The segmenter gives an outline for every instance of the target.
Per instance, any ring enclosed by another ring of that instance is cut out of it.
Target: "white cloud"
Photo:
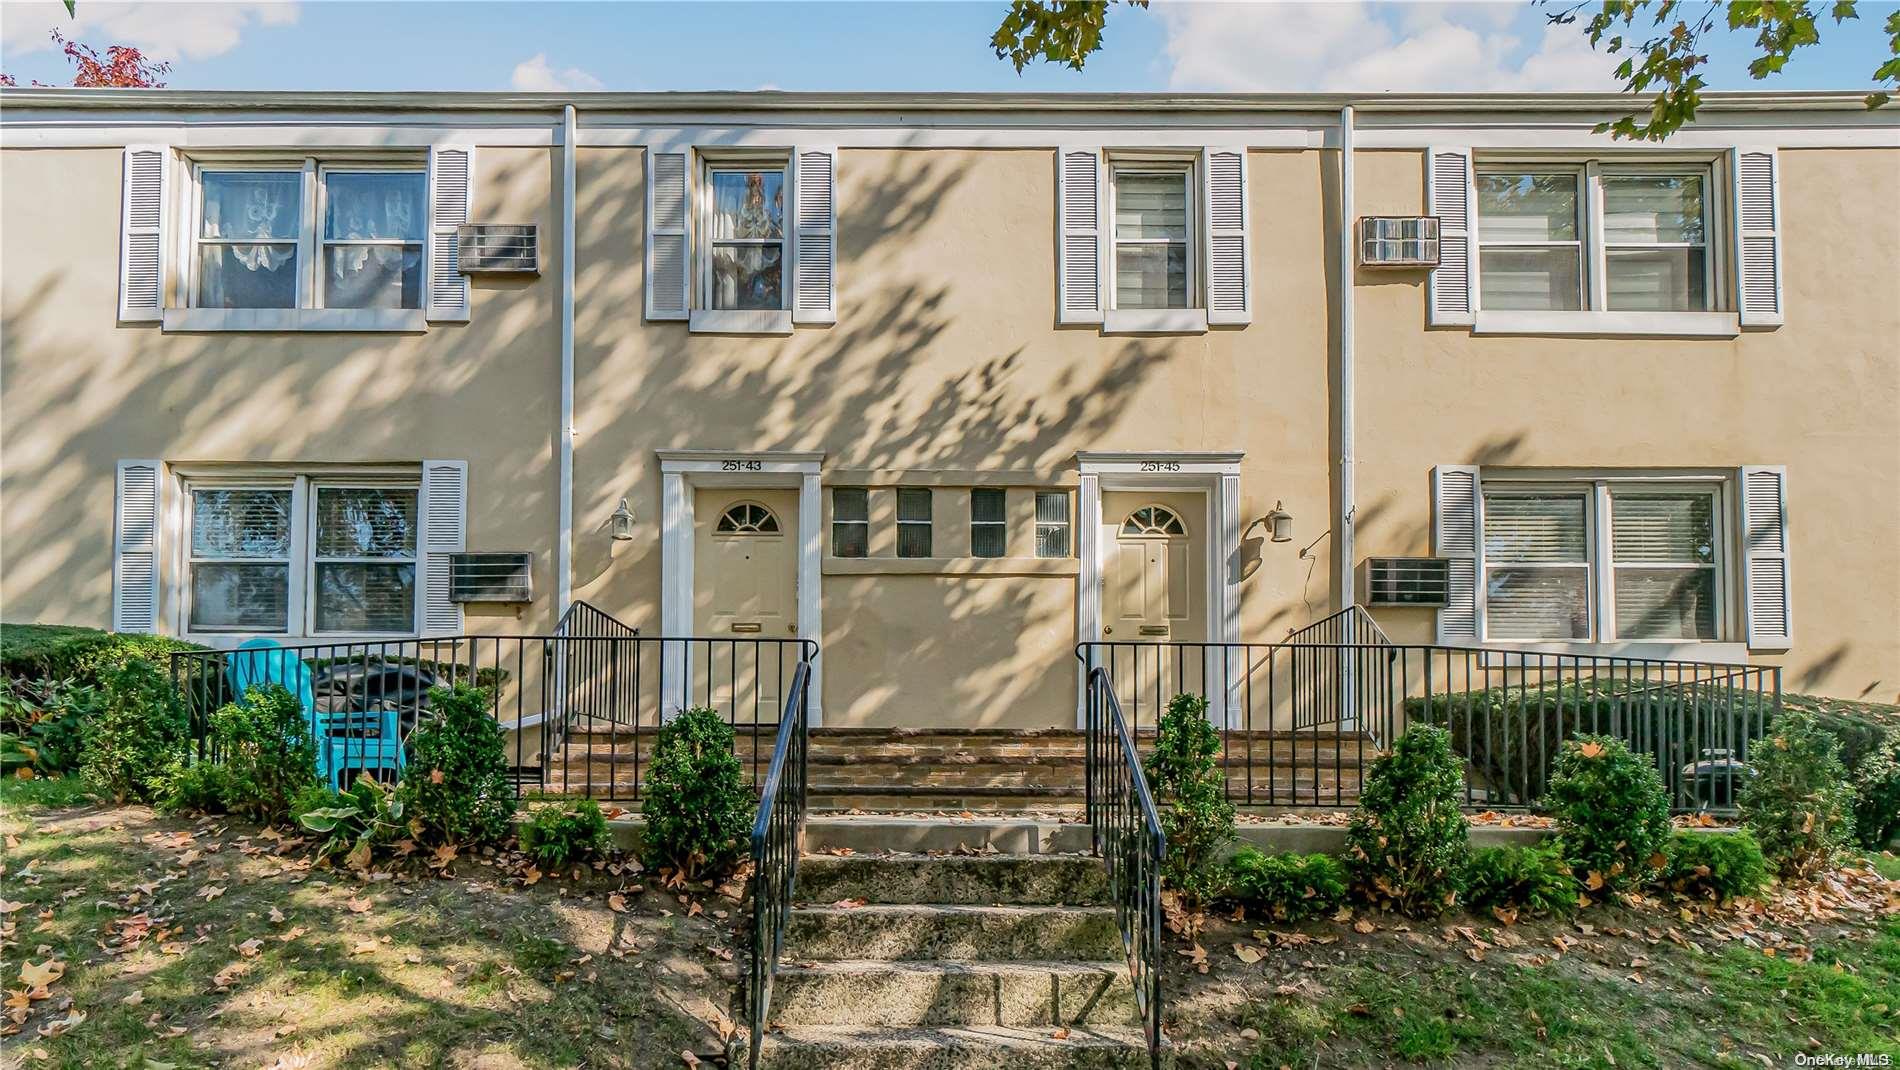
[[[1612,59],[1592,51],[1579,26],[1545,26],[1541,13],[1514,3],[1157,3],[1153,9],[1164,26],[1171,89],[1186,90],[1247,91],[1469,91],[1614,89]]]
[[[183,2],[110,3],[83,0],[69,19],[61,3],[8,3],[0,28],[0,45],[9,56],[55,48],[49,33],[57,28],[65,37],[103,49],[108,45],[129,45],[140,49],[151,59],[170,62],[204,60],[233,50],[250,27],[293,24],[298,20],[297,3],[223,3]]]
[[[525,92],[587,91],[603,89],[603,83],[593,75],[577,67],[556,69],[551,66],[545,53],[538,53],[514,67],[511,79],[512,89]]]

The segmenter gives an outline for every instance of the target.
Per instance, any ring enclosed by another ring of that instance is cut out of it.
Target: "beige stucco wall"
[[[470,467],[469,548],[534,551],[537,601],[520,616],[469,616],[470,630],[545,629],[551,622],[556,504],[553,472],[559,354],[557,274],[526,282],[475,282],[469,324],[432,324],[425,334],[164,333],[157,324],[116,324],[121,157],[119,149],[8,149],[0,153],[0,266],[0,318],[0,421],[4,426],[4,464],[0,466],[0,609],[6,620],[110,625],[114,470],[120,459],[156,458],[171,462],[415,463],[425,458],[467,459]],[[558,159],[546,149],[484,149],[475,207],[477,218],[540,223],[547,264],[559,263]]]
[[[839,323],[779,337],[690,336],[684,324],[644,322],[644,157],[638,148],[587,147],[578,150],[574,591],[653,636],[661,630],[660,474],[655,449],[823,450],[826,478],[877,485],[971,471],[1001,474],[1012,490],[1074,485],[1076,450],[1243,451],[1240,516],[1253,519],[1280,502],[1296,517],[1292,544],[1243,543],[1239,585],[1243,638],[1274,639],[1330,609],[1331,544],[1306,561],[1295,553],[1330,527],[1337,155],[1308,149],[1250,153],[1255,323],[1196,336],[1132,338],[1054,324],[1055,169],[1049,150],[844,150],[837,161]],[[470,616],[472,630],[543,631],[552,621],[558,405],[559,157],[548,149],[479,149],[476,218],[541,223],[544,275],[530,282],[475,281],[472,321],[413,335],[174,334],[115,322],[119,150],[0,150],[0,316],[0,434],[0,611],[7,619],[106,624],[110,614],[112,472],[119,458],[320,463],[466,458],[470,463],[470,548],[535,551],[537,602],[521,617]],[[1360,272],[1357,289],[1358,555],[1427,552],[1433,463],[1585,467],[1789,465],[1796,648],[1785,656],[1789,688],[1894,699],[1900,682],[1900,218],[1865,207],[1895,202],[1900,173],[1894,150],[1782,150],[1787,326],[1730,340],[1491,338],[1425,327],[1423,274]],[[1005,570],[967,574],[826,573],[823,581],[826,724],[1068,725],[1074,716],[1074,577]],[[1422,154],[1368,150],[1357,158],[1360,214],[1422,211]],[[1382,614],[1401,640],[1430,641],[1430,614]],[[607,519],[624,496],[638,517],[633,541],[610,540]],[[941,539],[955,544],[956,483],[949,483]]]
[[[1538,467],[1731,468],[1745,464],[1786,464],[1795,647],[1784,655],[1757,655],[1755,661],[1786,666],[1787,689],[1894,702],[1900,695],[1900,214],[1868,208],[1900,200],[1900,151],[1782,149],[1779,163],[1785,326],[1726,339],[1478,337],[1463,329],[1427,329],[1423,273],[1362,270],[1357,291],[1359,555],[1428,553],[1430,546],[1430,468],[1437,463]],[[1355,190],[1361,215],[1423,212],[1423,154],[1393,151],[1359,153]],[[1433,620],[1427,612],[1382,613],[1388,630],[1403,641],[1431,642]]]

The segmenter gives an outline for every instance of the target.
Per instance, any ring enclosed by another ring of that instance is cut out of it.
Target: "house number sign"
[[[1177,461],[1144,461],[1140,463],[1139,471],[1143,473],[1179,473],[1182,469],[1182,464]]]
[[[732,459],[720,461],[720,471],[725,472],[753,472],[762,471],[763,462],[758,460]]]

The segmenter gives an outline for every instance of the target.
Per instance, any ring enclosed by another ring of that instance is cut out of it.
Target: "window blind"
[[[1587,508],[1582,495],[1486,495],[1484,503],[1484,550],[1486,570],[1487,632],[1491,638],[1522,639],[1576,639],[1589,637],[1589,583]]]

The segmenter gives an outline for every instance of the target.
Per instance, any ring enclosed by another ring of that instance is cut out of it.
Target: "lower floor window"
[[[277,481],[193,483],[190,487],[188,586],[190,630],[204,632],[233,631],[290,634],[407,633],[416,625],[418,487],[413,484],[369,484],[292,477]]]
[[[1717,640],[1723,638],[1722,588],[1726,554],[1720,524],[1719,485],[1599,481],[1560,486],[1486,482],[1483,496],[1485,635],[1493,640]]]

